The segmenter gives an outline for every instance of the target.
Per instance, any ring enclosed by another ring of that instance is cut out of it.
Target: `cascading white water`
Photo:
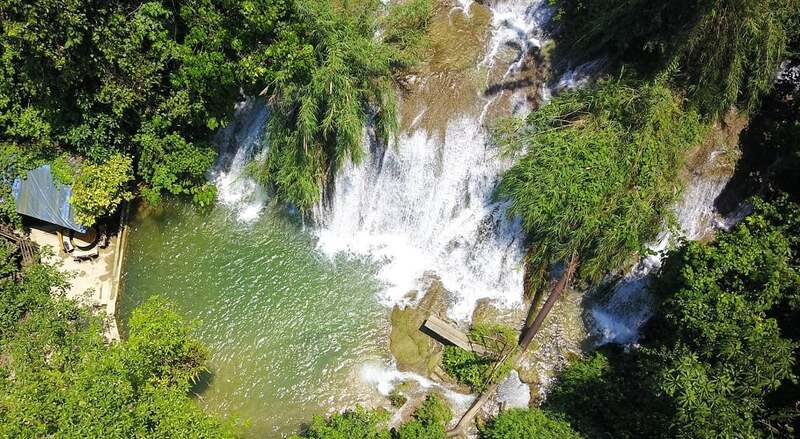
[[[487,142],[487,133],[481,122],[484,114],[465,114],[448,121],[443,138],[414,127],[419,120],[437,111],[431,107],[418,115],[409,131],[400,136],[398,147],[385,150],[373,146],[369,159],[359,166],[349,165],[337,176],[335,191],[329,207],[318,215],[321,225],[317,232],[320,250],[329,255],[345,252],[371,256],[386,262],[378,275],[389,285],[382,295],[387,304],[402,302],[426,271],[434,271],[458,298],[448,311],[450,317],[461,320],[467,319],[480,298],[491,298],[504,305],[518,304],[521,300],[523,243],[520,224],[507,218],[505,206],[491,199],[500,173],[509,166]],[[497,1],[491,7],[493,16],[491,34],[482,68],[491,69],[500,49],[511,42],[522,54],[508,69],[521,65],[520,60],[533,45],[538,45],[541,14],[536,13],[542,1]],[[469,2],[460,2],[461,6],[451,13],[469,13]],[[481,95],[475,95],[475,102],[487,100]]]
[[[488,51],[479,65],[486,66],[492,66],[503,48],[510,44],[517,45],[518,56],[515,61],[510,64],[504,76],[508,75],[522,67],[526,54],[537,48],[541,48],[545,40],[542,28],[549,21],[552,12],[551,8],[543,7],[543,1],[497,1],[491,6],[492,14],[492,36]],[[465,10],[469,10],[467,5]]]
[[[230,124],[220,131],[216,139],[221,154],[212,171],[211,180],[216,184],[218,202],[229,209],[239,221],[247,223],[257,219],[267,200],[266,191],[247,172],[247,167],[255,158],[267,152],[262,150],[268,111],[263,100],[246,100],[236,105],[235,115]]]
[[[677,237],[672,231],[663,231],[649,249],[655,253],[642,259],[614,288],[606,302],[597,304],[591,307],[590,312],[593,319],[594,331],[598,337],[597,344],[603,344],[611,342],[625,344],[636,342],[641,328],[652,315],[653,298],[648,291],[648,286],[654,273],[660,268],[664,254],[677,238],[696,240],[707,237],[716,228],[727,226],[723,220],[714,209],[714,201],[724,188],[730,177],[728,173],[712,172],[708,175],[696,174],[690,177],[681,201],[674,207],[679,229]],[[717,161],[722,159],[720,151],[714,151],[709,156],[705,166],[711,168],[717,166]]]

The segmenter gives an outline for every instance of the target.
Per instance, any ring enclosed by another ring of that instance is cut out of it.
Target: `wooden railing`
[[[31,265],[34,261],[39,249],[37,245],[27,238],[16,233],[16,231],[11,227],[0,223],[0,236],[10,242],[18,248],[22,256],[23,265]]]

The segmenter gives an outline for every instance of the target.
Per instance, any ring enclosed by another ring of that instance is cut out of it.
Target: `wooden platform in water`
[[[484,355],[488,352],[485,347],[479,344],[473,343],[466,334],[447,322],[435,316],[431,315],[423,324],[423,328],[441,341],[449,343],[471,352],[474,352],[480,355]]]

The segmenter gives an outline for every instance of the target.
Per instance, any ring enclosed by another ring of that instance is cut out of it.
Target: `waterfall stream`
[[[698,240],[707,238],[718,228],[726,228],[732,226],[714,210],[714,201],[721,192],[730,178],[731,172],[719,171],[726,168],[724,146],[719,146],[707,155],[702,169],[696,170],[688,179],[686,188],[681,199],[674,209],[678,227],[676,231],[666,230],[661,233],[655,242],[650,245],[651,255],[645,257],[615,285],[607,301],[592,306],[590,312],[598,344],[613,343],[627,344],[636,342],[641,328],[652,314],[653,298],[648,289],[652,276],[660,267],[666,251],[680,238],[688,240]]]
[[[522,93],[507,91],[487,96],[486,90],[495,82],[499,84],[522,69],[530,52],[541,45],[542,1],[496,1],[490,7],[487,39],[475,58],[478,62],[459,71],[438,71],[419,78],[416,90],[422,95],[442,76],[458,76],[449,86],[466,101],[456,108],[452,100],[446,100],[434,109],[425,105],[410,117],[411,122],[400,136],[397,148],[370,147],[370,157],[360,165],[349,165],[337,176],[335,192],[329,205],[319,211],[318,248],[329,256],[344,252],[370,256],[385,263],[378,276],[388,285],[381,298],[387,304],[403,302],[410,290],[416,289],[424,273],[433,271],[457,297],[447,312],[452,319],[467,320],[479,299],[489,298],[504,306],[521,304],[523,236],[519,222],[508,219],[505,206],[491,199],[499,176],[511,164],[488,144],[483,118],[502,99],[511,99],[512,111],[524,111]],[[448,14],[448,20],[479,20],[482,6],[470,1],[460,1]],[[413,103],[403,102],[406,112],[413,108]],[[441,112],[450,113],[443,122]]]
[[[143,213],[133,240],[134,265],[126,276],[131,287],[150,294],[161,290],[184,305],[189,315],[202,321],[200,334],[213,350],[214,383],[203,396],[215,409],[255,416],[253,434],[290,431],[309,414],[351,406],[355,401],[374,406],[397,383],[412,379],[422,388],[441,388],[458,412],[464,410],[472,399],[412,373],[397,371],[386,351],[388,329],[383,305],[414,303],[429,274],[436,274],[451,293],[448,314],[454,320],[469,321],[479,300],[488,299],[497,307],[522,307],[524,235],[520,222],[507,216],[507,205],[492,199],[499,177],[512,163],[491,145],[487,129],[497,117],[512,114],[524,115],[549,98],[551,91],[582,85],[595,67],[590,62],[549,83],[536,54],[548,37],[542,30],[551,13],[545,0],[450,1],[450,6],[431,22],[432,60],[408,82],[400,107],[401,130],[395,146],[376,143],[368,128],[364,134],[366,157],[361,164],[347,164],[338,174],[329,200],[315,209],[313,226],[299,226],[294,216],[268,205],[267,191],[250,176],[250,163],[265,158],[265,126],[269,112],[262,100],[248,100],[237,105],[235,118],[216,138],[221,154],[210,175],[218,190],[218,208],[207,215],[176,207],[176,214]],[[651,274],[661,265],[661,254],[676,237],[665,231],[651,247],[656,254],[645,258],[615,286],[605,301],[588,307],[594,331],[601,342],[635,343],[640,327],[650,316],[651,297],[646,290]],[[717,224],[712,203],[727,181],[727,173],[702,172],[692,175],[676,213],[683,237],[701,239]],[[561,326],[546,334],[536,367],[553,373],[564,351],[576,349],[585,331],[569,331],[560,315]],[[515,374],[502,386],[500,398],[510,406],[527,406],[531,389]],[[561,314],[580,317],[578,300]],[[124,308],[131,309],[146,295],[139,293]],[[706,161],[712,169],[719,154],[712,150]],[[158,261],[147,257],[158,252]]]

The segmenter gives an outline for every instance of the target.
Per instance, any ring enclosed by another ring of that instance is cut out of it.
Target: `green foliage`
[[[582,437],[572,429],[568,423],[560,419],[552,417],[542,410],[534,408],[526,410],[520,409],[514,409],[503,411],[483,428],[480,429],[480,439],[512,439],[525,438],[558,439],[577,439]]]
[[[74,183],[76,171],[72,164],[69,161],[69,155],[63,154],[55,158],[50,164],[51,173],[54,180],[58,183],[69,186]]]
[[[305,209],[318,201],[322,187],[347,160],[360,160],[363,129],[372,120],[380,138],[387,140],[396,127],[393,77],[416,61],[424,46],[424,31],[432,13],[432,0],[415,0],[391,6],[386,14],[379,0],[295,0],[230,2],[222,0],[151,0],[141,3],[82,0],[8,0],[0,5],[0,139],[52,149],[64,148],[97,164],[120,152],[134,157],[136,177],[144,183],[142,196],[155,203],[163,192],[191,196],[198,204],[209,204],[215,194],[204,178],[216,155],[209,141],[215,131],[226,124],[241,94],[253,96],[267,85],[267,95],[275,110],[270,121],[270,157],[263,173],[265,180],[274,186],[279,196]],[[383,19],[385,37],[376,39],[376,32]]]
[[[415,411],[411,419],[405,424],[391,431],[384,426],[389,418],[389,413],[382,409],[368,410],[360,407],[340,413],[335,414],[327,418],[316,415],[304,433],[293,436],[289,439],[350,439],[354,438],[373,439],[446,439],[446,426],[452,417],[452,413],[449,407],[442,397],[436,393],[431,393]]]
[[[124,153],[135,158],[136,174],[152,192],[191,193],[205,183],[205,174],[215,154],[207,142],[213,132],[230,114],[237,90],[235,51],[231,47],[238,13],[231,3],[210,0],[148,1],[143,3],[39,0],[31,1],[10,0],[0,5],[1,26],[0,39],[0,136],[22,144],[34,144],[43,148],[63,147],[95,163],[106,161],[115,154]]]
[[[4,240],[0,240],[0,283],[11,280],[9,278],[16,272],[19,261],[18,255],[16,255],[16,247],[8,243]]]
[[[800,394],[796,381],[798,370],[797,351],[800,328],[798,322],[800,274],[797,256],[800,249],[800,207],[781,197],[769,202],[753,200],[754,212],[729,232],[720,232],[713,243],[686,243],[669,256],[653,286],[661,301],[641,341],[641,347],[624,354],[611,349],[569,366],[560,376],[545,404],[545,409],[564,415],[577,430],[588,437],[658,437],[705,438],[728,437],[792,437],[798,413],[795,404]]]
[[[326,419],[321,416],[315,416],[305,432],[301,435],[292,436],[292,439],[306,438],[311,439],[349,439],[353,438],[376,439],[391,439],[390,432],[381,425],[389,419],[387,411],[375,410],[371,411],[358,407],[356,409],[335,414]]]
[[[736,104],[747,110],[753,110],[760,97],[770,89],[777,68],[785,56],[788,42],[797,30],[795,26],[800,6],[796,0],[712,0],[683,0],[666,2],[609,0],[552,0],[558,7],[557,19],[560,23],[562,43],[588,57],[605,54],[621,57],[620,61],[633,64],[644,74],[667,74],[688,91],[689,96],[704,112],[719,115]]]
[[[265,72],[269,98],[274,110],[268,123],[269,154],[262,173],[263,179],[275,187],[278,196],[305,211],[318,202],[324,188],[348,160],[358,164],[363,157],[364,128],[368,120],[373,122],[378,140],[388,141],[397,128],[396,99],[392,80],[395,67],[409,64],[409,51],[419,40],[419,26],[426,26],[431,12],[430,1],[414,1],[408,6],[396,7],[388,19],[391,26],[388,39],[376,40],[380,7],[378,0],[361,0],[349,2],[324,1],[296,1],[291,12],[291,23],[266,55],[272,61],[271,68]]]
[[[383,37],[384,42],[396,49],[395,59],[392,60],[395,68],[408,69],[424,59],[428,42],[427,33],[428,27],[434,14],[434,2],[430,0],[406,0],[406,1],[390,3],[388,11],[382,25]]]
[[[800,4],[795,0],[738,0],[732,1],[700,2],[698,14],[687,31],[672,64],[679,65],[678,83],[685,85],[691,98],[706,112],[720,114],[737,104],[747,110],[754,110],[761,96],[771,89],[777,68],[786,55],[792,16],[800,11]]]
[[[398,428],[395,432],[394,439],[443,439],[447,437],[446,432],[446,427],[453,415],[452,411],[442,396],[437,393],[431,393],[415,411],[412,419]]]
[[[609,80],[590,88],[566,92],[523,120],[506,120],[494,130],[494,141],[504,150],[511,152],[524,151],[524,155],[502,178],[496,195],[510,201],[510,213],[521,217],[532,246],[528,260],[542,276],[531,280],[537,289],[545,284],[546,268],[569,259],[576,253],[581,261],[579,274],[583,279],[598,280],[610,270],[620,269],[635,253],[644,254],[646,246],[661,229],[681,186],[678,177],[686,151],[700,140],[704,130],[697,113],[684,109],[679,98],[662,84],[638,83]]]
[[[155,299],[144,304],[133,313],[130,340],[107,346],[102,336],[103,320],[92,312],[63,297],[67,285],[65,277],[52,266],[34,265],[24,270],[22,282],[0,284],[0,388],[0,436],[26,438],[49,436],[58,437],[109,437],[116,438],[149,437],[157,438],[190,437],[202,438],[235,437],[234,425],[229,421],[221,421],[203,412],[188,396],[191,380],[203,367],[207,354],[198,341],[189,335],[187,327],[165,302]]]
[[[783,199],[771,203],[755,200],[755,212],[729,232],[721,234],[713,245],[687,243],[668,259],[657,284],[657,290],[664,299],[659,316],[651,330],[664,361],[661,385],[675,406],[678,436],[686,437],[708,437],[732,435],[740,433],[754,434],[777,410],[765,406],[765,397],[793,378],[794,352],[798,343],[783,336],[775,312],[798,303],[800,280],[797,256],[800,244],[800,207]]]
[[[647,358],[624,353],[612,346],[600,352],[595,352],[582,359],[572,362],[560,373],[543,406],[545,411],[568,419],[573,428],[585,437],[594,438],[614,437],[619,438],[647,438],[669,437],[669,406],[659,398],[654,376],[654,366]]]
[[[75,211],[75,218],[79,223],[89,226],[93,225],[99,217],[112,214],[121,202],[132,199],[132,195],[128,188],[129,182],[133,179],[131,158],[120,154],[115,154],[106,161],[100,164],[94,164],[90,163],[84,164],[74,183],[70,202]]]
[[[507,375],[512,369],[513,354],[517,348],[516,334],[512,329],[499,325],[477,325],[470,330],[469,336],[472,342],[485,346],[491,353],[482,356],[474,352],[470,352],[456,346],[445,346],[443,351],[442,366],[445,371],[460,382],[468,385],[476,392],[481,391],[494,382],[498,381]],[[503,360],[502,364],[497,364],[499,360]]]

